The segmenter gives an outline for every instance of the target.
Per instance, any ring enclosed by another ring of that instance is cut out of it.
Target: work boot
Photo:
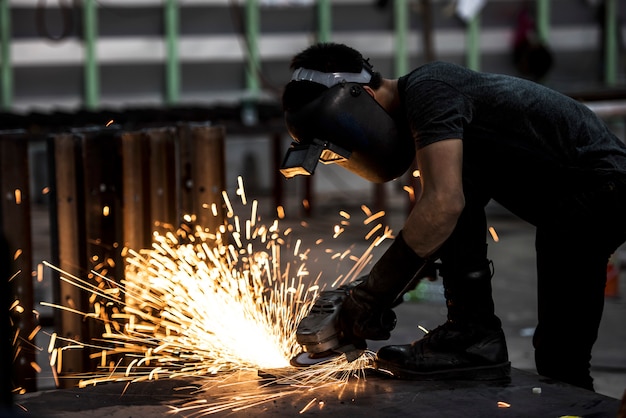
[[[375,361],[375,368],[402,379],[425,380],[494,380],[506,378],[510,375],[510,365],[506,343],[500,320],[495,316],[491,294],[491,273],[488,263],[484,268],[466,275],[462,279],[448,280],[444,277],[444,285],[448,311],[448,318],[447,322],[428,333],[421,339],[410,344],[385,346],[378,351]]]

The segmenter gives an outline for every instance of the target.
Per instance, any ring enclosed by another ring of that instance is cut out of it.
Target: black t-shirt
[[[436,62],[418,68],[400,79],[398,85],[402,103],[411,132],[419,148],[441,140],[457,138],[464,140],[464,175],[476,178],[487,188],[490,196],[515,206],[518,200],[549,195],[558,189],[572,190],[585,177],[615,171],[626,173],[626,147],[588,107],[560,93],[530,81],[510,76],[476,72],[450,63]]]

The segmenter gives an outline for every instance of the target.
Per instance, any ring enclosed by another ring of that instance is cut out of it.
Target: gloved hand
[[[352,341],[358,339],[381,340],[389,339],[390,333],[395,327],[397,320],[394,311],[390,308],[385,308],[379,307],[375,298],[365,292],[360,288],[356,287],[351,290],[341,306],[341,310],[339,314],[339,323],[345,339]]]
[[[402,297],[405,292],[416,285],[418,280],[422,277],[421,271],[431,263],[418,255],[405,243],[401,230],[392,244],[374,266],[368,275],[364,277],[361,283],[348,290],[348,295],[342,305],[339,314],[339,325],[346,339],[360,339],[385,340],[390,337],[390,333],[396,326],[396,317],[391,308],[402,301]]]

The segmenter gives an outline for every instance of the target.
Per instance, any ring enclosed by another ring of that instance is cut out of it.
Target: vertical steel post
[[[331,40],[332,28],[332,19],[331,0],[318,0],[317,4],[317,8],[318,28],[317,37],[319,42],[328,42]]]
[[[0,176],[0,203],[2,216],[0,220],[9,252],[12,277],[2,277],[1,280],[9,280],[11,302],[20,301],[9,313],[13,323],[12,333],[17,333],[20,338],[14,338],[14,334],[9,337],[15,341],[25,341],[26,343],[15,346],[13,377],[15,385],[28,392],[37,391],[35,371],[32,366],[36,359],[35,350],[27,344],[36,322],[33,313],[33,296],[31,221],[28,160],[28,138],[25,131],[0,131],[0,165],[2,169]],[[7,340],[9,335],[3,335]]]
[[[194,212],[193,201],[193,193],[194,181],[193,172],[194,150],[192,144],[192,137],[190,124],[182,122],[176,126],[176,159],[178,166],[176,171],[177,179],[177,186],[176,190],[178,206],[177,211],[177,219],[182,219],[184,215],[191,214]]]
[[[90,270],[81,276],[93,285],[103,287],[102,275],[120,282],[124,279],[124,263],[122,258],[123,240],[122,191],[122,170],[120,138],[117,127],[106,128],[84,129],[75,131],[80,141],[82,156],[80,169],[84,180],[85,235],[86,261]],[[82,336],[85,341],[101,338],[105,328],[102,322],[94,320],[87,320],[88,332]],[[90,357],[87,371],[95,371],[100,362]],[[86,307],[89,311],[93,311],[94,300],[90,300]],[[92,354],[98,350],[86,348],[82,351]],[[92,270],[98,272],[99,275],[92,274]]]
[[[146,135],[149,142],[150,153],[149,164],[150,182],[149,180],[150,200],[150,226],[151,230],[159,230],[159,227],[166,224],[176,227],[179,223],[176,186],[176,151],[175,132],[173,128],[165,127],[167,128],[157,128],[147,129],[144,134]]]
[[[617,39],[618,37],[617,14],[617,0],[605,0],[604,33],[604,49],[605,53],[604,62],[604,76],[605,84],[609,86],[615,85],[617,81],[618,49]]]
[[[11,48],[11,33],[10,10],[10,0],[0,0],[0,94],[0,109],[9,111],[12,105],[12,79],[11,56],[10,50]]]
[[[260,64],[258,42],[260,22],[259,5],[257,0],[246,0],[245,12],[246,36],[247,50],[248,54],[247,58],[246,85],[248,95],[253,98],[256,98],[260,90],[259,75]]]
[[[10,415],[14,413],[13,390],[13,346],[12,341],[9,337],[12,333],[13,327],[10,314],[10,308],[13,301],[11,299],[11,284],[8,279],[13,275],[10,250],[4,231],[4,225],[0,221],[0,333],[3,337],[0,341],[0,411],[7,413]],[[0,219],[4,219],[2,206],[0,204]]]
[[[393,2],[394,12],[395,44],[394,53],[395,51],[395,64],[394,69],[396,78],[408,73],[408,49],[407,45],[409,22],[409,13],[408,2],[405,0],[397,0]]]
[[[167,0],[165,4],[165,18],[166,44],[166,104],[170,106],[177,104],[180,96],[180,87],[181,81],[179,56],[178,52],[179,32],[179,12],[177,0]]]
[[[149,160],[150,156],[148,138],[141,132],[125,132],[121,134],[122,152],[122,162],[123,210],[123,236],[124,246],[137,251],[149,247],[151,243],[151,235],[149,183],[150,183]]]
[[[190,124],[192,148],[192,165],[193,189],[192,193],[194,214],[198,225],[213,232],[224,223],[224,214],[222,202],[222,193],[225,189],[225,130],[223,126],[212,126],[208,124]],[[216,205],[217,215],[212,214],[212,204]]]
[[[536,10],[537,34],[541,42],[547,43],[549,39],[550,21],[550,0],[536,0]]]
[[[96,0],[83,0],[83,38],[85,55],[84,70],[84,100],[86,108],[92,110],[97,108],[99,103],[99,71],[97,59],[96,42],[98,32],[97,11],[97,5]]]
[[[466,66],[470,69],[478,71],[480,70],[480,15],[478,12],[471,20],[467,22],[467,45]]]
[[[56,218],[51,226],[53,250],[53,261],[62,270],[79,276],[87,270],[85,244],[85,213],[83,191],[83,177],[80,168],[80,148],[77,137],[70,133],[62,133],[54,136],[50,141],[53,155],[52,159],[54,180],[52,186]],[[88,333],[87,323],[79,316],[61,309],[54,318],[59,334],[63,337],[75,340],[79,340]],[[87,308],[86,296],[79,288],[58,279],[58,274],[54,273],[56,290],[59,298],[56,303],[79,310]],[[86,350],[64,350],[59,374],[75,375],[86,370],[88,359]],[[78,383],[78,379],[71,379],[65,376],[60,382],[61,387],[73,387]]]
[[[122,213],[122,176],[121,141],[119,136],[118,127],[106,128],[83,129],[75,131],[80,139],[82,155],[82,169],[84,180],[85,214],[85,224],[87,256],[92,268],[104,275],[109,275],[119,280],[123,278],[123,270],[121,260],[123,218]],[[93,278],[98,281],[98,277]]]

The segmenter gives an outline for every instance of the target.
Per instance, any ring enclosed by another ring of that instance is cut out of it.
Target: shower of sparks
[[[126,267],[125,281],[119,282],[94,271],[100,284],[69,274],[48,263],[48,267],[60,272],[60,279],[89,293],[93,312],[81,312],[69,306],[42,304],[100,321],[105,329],[100,339],[89,342],[80,342],[53,334],[48,348],[51,367],[56,376],[61,373],[63,353],[71,349],[90,350],[90,357],[99,361],[100,367],[97,372],[81,376],[79,387],[114,381],[136,382],[167,377],[203,377],[215,384],[215,377],[228,377],[243,371],[272,371],[272,390],[263,385],[248,393],[217,401],[197,400],[173,408],[176,412],[206,414],[227,410],[239,410],[269,402],[277,397],[328,386],[345,384],[351,378],[364,379],[366,370],[371,364],[374,354],[368,350],[357,360],[349,363],[343,356],[303,369],[292,368],[288,361],[302,351],[295,338],[297,325],[307,315],[320,291],[331,281],[333,288],[357,278],[372,259],[372,250],[393,234],[389,228],[375,222],[365,237],[369,245],[360,257],[345,250],[340,253],[327,249],[333,260],[354,262],[348,273],[326,279],[321,272],[310,273],[307,263],[310,251],[301,240],[293,236],[291,228],[281,231],[278,220],[262,225],[255,200],[248,205],[241,181],[237,192],[243,208],[251,217],[243,222],[237,215],[226,193],[222,194],[227,213],[224,223],[215,231],[208,231],[199,226],[184,224],[177,230],[153,233],[153,243],[150,249],[125,249]],[[373,213],[363,205],[367,225],[382,217],[385,213]],[[344,221],[333,230],[335,237],[342,232],[351,216],[341,211]],[[314,405],[323,406],[323,401],[313,401],[304,410]]]

